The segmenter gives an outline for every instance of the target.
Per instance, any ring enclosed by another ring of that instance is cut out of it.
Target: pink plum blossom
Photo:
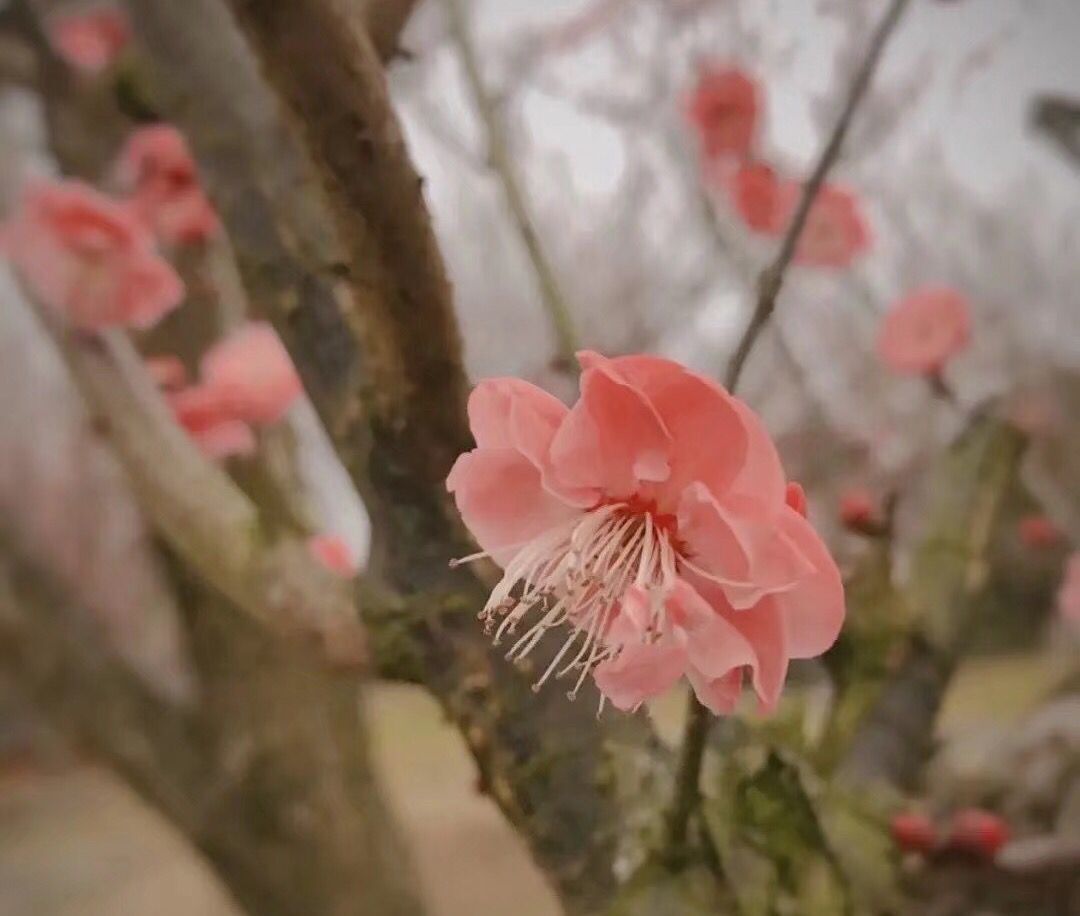
[[[703,69],[689,99],[687,115],[697,132],[703,156],[707,160],[723,157],[745,158],[755,142],[760,107],[759,92],[756,82],[743,71],[735,67],[710,66]]]
[[[790,659],[820,656],[836,639],[844,616],[843,588],[834,560],[800,511],[797,493],[788,488],[775,447],[756,414],[718,384],[668,360],[650,356],[607,357],[583,351],[580,400],[571,408],[529,383],[509,377],[481,381],[469,399],[469,419],[478,447],[458,458],[446,483],[482,552],[505,571],[481,615],[497,642],[510,641],[509,658],[525,658],[548,629],[562,628],[566,639],[536,684],[574,673],[573,697],[591,672],[604,697],[621,709],[633,709],[685,675],[701,702],[717,713],[730,712],[746,675],[766,710],[777,704]]]
[[[357,573],[357,566],[355,558],[351,549],[346,541],[338,535],[330,534],[313,535],[307,542],[309,551],[315,560],[328,570],[349,579]]]
[[[780,182],[773,168],[761,162],[752,162],[741,165],[728,182],[733,208],[748,228],[755,232],[771,236],[777,236],[783,233],[788,216],[783,207],[787,207],[787,201],[782,198]]]
[[[72,180],[54,182],[38,181],[25,188],[18,208],[5,230],[5,252],[32,297],[78,330],[94,331],[112,327],[148,328],[181,303],[185,287],[172,267],[154,251],[152,238],[123,206],[81,182]]]
[[[129,42],[131,35],[129,23],[121,11],[111,6],[103,6],[97,8],[57,15],[49,20],[47,30],[50,43],[57,54],[72,68],[88,75],[95,75],[103,71],[113,64]]]
[[[132,195],[131,205],[137,216],[166,244],[175,245],[204,241],[216,232],[219,225],[217,217],[199,182],[195,162],[182,135],[170,124],[157,124],[142,127],[130,135],[120,155],[116,168],[118,183]]]
[[[968,345],[971,335],[969,302],[963,294],[950,287],[923,287],[894,303],[882,323],[877,342],[877,354],[884,364],[897,373],[912,375],[933,375],[941,372],[947,362]]]
[[[232,418],[255,424],[269,424],[279,421],[302,394],[302,384],[290,357],[272,327],[264,322],[251,322],[213,346],[201,360],[201,374],[204,386],[212,390]]]
[[[810,207],[806,222],[798,239],[793,260],[796,264],[815,267],[841,269],[848,267],[872,245],[872,234],[858,198],[852,190],[826,183],[819,190]],[[803,189],[796,183],[789,183],[781,189],[782,202],[780,206],[785,215],[782,221],[786,226],[794,216]]]
[[[1073,623],[1080,624],[1080,551],[1076,551],[1070,555],[1066,563],[1062,582],[1057,595],[1057,604],[1058,610],[1062,617]]]
[[[232,457],[247,457],[255,452],[257,444],[255,435],[249,424],[233,416],[217,390],[205,385],[193,385],[166,394],[166,399],[178,423],[207,457],[214,461]]]

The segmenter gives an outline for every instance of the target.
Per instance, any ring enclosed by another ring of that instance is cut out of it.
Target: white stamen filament
[[[512,661],[524,660],[548,630],[567,623],[569,635],[533,686],[536,691],[551,677],[560,678],[579,668],[579,674],[568,696],[574,699],[589,673],[603,661],[617,655],[620,647],[607,644],[604,636],[617,611],[619,601],[631,583],[649,592],[648,636],[656,636],[662,631],[663,593],[676,577],[678,554],[668,531],[648,512],[621,502],[599,507],[567,523],[551,528],[518,548],[479,616],[496,645],[509,635],[517,636],[506,655]],[[521,636],[516,633],[519,624],[537,608],[541,614]],[[488,556],[484,551],[453,562],[455,566]]]

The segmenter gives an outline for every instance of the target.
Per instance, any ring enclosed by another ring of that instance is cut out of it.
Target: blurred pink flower
[[[221,460],[229,457],[250,455],[255,452],[257,444],[254,433],[249,425],[231,414],[219,391],[203,384],[189,386],[180,390],[166,393],[166,399],[178,423],[207,457],[213,460]]]
[[[844,617],[843,591],[837,567],[814,529],[786,501],[788,490],[776,450],[757,416],[719,385],[668,360],[643,355],[610,359],[583,351],[580,399],[571,409],[533,385],[510,377],[480,382],[469,399],[469,418],[478,447],[459,457],[446,482],[463,517],[483,551],[505,569],[482,614],[497,643],[513,635],[510,658],[525,658],[549,628],[567,629],[566,641],[537,683],[576,672],[573,697],[591,671],[604,695],[620,708],[631,709],[686,675],[701,701],[716,713],[731,711],[746,671],[765,709],[776,705],[790,659],[818,656],[834,642]]]
[[[315,560],[330,571],[347,578],[354,576],[357,571],[357,565],[351,549],[344,539],[337,535],[329,534],[313,535],[308,541],[308,548]]]
[[[843,524],[850,529],[861,531],[874,524],[878,521],[878,510],[877,501],[873,493],[865,487],[857,486],[851,486],[844,490],[840,496],[838,513]]]
[[[219,223],[213,207],[204,193],[199,181],[194,160],[183,137],[176,128],[168,124],[156,124],[140,128],[131,134],[124,146],[116,167],[118,181],[123,188],[132,194],[131,204],[135,213],[163,242],[174,245],[204,241],[217,231]]]
[[[231,418],[255,424],[269,424],[279,421],[302,394],[302,384],[289,355],[273,328],[265,322],[251,322],[210,348],[201,360],[201,372],[204,387],[211,389]]]
[[[976,808],[968,808],[955,812],[946,841],[947,848],[988,860],[992,860],[1000,848],[1009,840],[1011,832],[1007,823],[1003,818],[987,810]]]
[[[129,23],[122,11],[110,6],[103,6],[97,8],[57,15],[50,18],[47,28],[49,40],[55,52],[72,68],[89,75],[98,74],[113,64],[129,42],[131,35]]]
[[[924,287],[894,303],[882,323],[877,342],[877,352],[883,363],[897,373],[920,375],[939,373],[948,360],[964,349],[970,341],[970,308],[968,300],[962,293],[947,287]]]
[[[1080,624],[1080,551],[1076,551],[1070,555],[1066,563],[1062,581],[1057,596],[1057,607],[1062,617],[1074,623]]]
[[[743,159],[749,154],[755,141],[760,106],[758,84],[743,71],[735,67],[708,66],[702,70],[688,102],[687,115],[697,132],[703,155],[706,160],[730,156]]]
[[[872,245],[872,234],[857,197],[851,190],[834,185],[824,184],[818,192],[811,206],[795,250],[793,263],[807,266],[843,269],[848,267]],[[794,216],[802,191],[798,183],[788,182],[780,189],[782,222],[786,228]]]
[[[4,250],[32,297],[76,328],[89,331],[122,326],[146,329],[182,302],[185,287],[171,266],[155,252],[152,238],[122,205],[76,180],[54,182],[36,182],[25,188],[17,211],[5,228]]]
[[[1042,548],[1053,547],[1062,541],[1062,532],[1048,517],[1042,514],[1031,514],[1020,519],[1018,523],[1018,534],[1021,541],[1024,545],[1034,548]]]
[[[734,209],[748,228],[756,232],[772,236],[780,235],[784,229],[788,216],[781,208],[787,202],[782,198],[780,181],[772,167],[760,162],[749,162],[741,165],[730,178],[729,189]]]
[[[151,378],[158,387],[163,389],[172,390],[183,388],[187,384],[188,378],[185,365],[178,357],[171,355],[160,355],[146,358],[145,363],[147,371]]]

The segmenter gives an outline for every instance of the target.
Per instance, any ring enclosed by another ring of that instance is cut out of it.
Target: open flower
[[[971,330],[969,302],[963,294],[949,287],[925,287],[895,302],[882,322],[877,342],[877,353],[883,363],[898,374],[931,375],[941,372],[947,362],[969,344]]]
[[[508,378],[481,381],[469,399],[469,418],[478,447],[458,458],[446,483],[481,549],[505,570],[481,615],[498,643],[510,638],[509,658],[525,658],[548,629],[562,628],[566,639],[536,683],[574,673],[573,696],[591,672],[604,695],[620,708],[631,709],[685,675],[703,703],[716,712],[729,712],[746,673],[765,708],[777,703],[790,658],[816,657],[835,640],[844,616],[843,588],[834,561],[801,513],[786,502],[789,494],[777,453],[757,416],[719,385],[670,361],[645,355],[610,359],[583,352],[580,399],[571,409],[531,384]]]
[[[302,384],[290,357],[273,328],[265,322],[250,322],[215,345],[204,355],[200,366],[203,385],[212,391],[231,418],[255,424],[269,424],[279,421],[302,394]]]
[[[194,160],[183,137],[176,128],[168,124],[155,124],[138,129],[128,138],[120,155],[116,168],[118,183],[132,195],[131,202],[135,214],[166,244],[183,244],[203,241],[216,232],[219,224],[214,210],[200,185]]]
[[[872,242],[872,235],[857,196],[849,189],[826,183],[819,190],[810,207],[805,224],[798,240],[793,259],[794,263],[807,266],[842,269],[847,267],[868,250]],[[786,226],[794,216],[802,191],[800,184],[790,182],[781,191],[782,201],[781,208],[784,212],[783,222]]]
[[[131,32],[127,19],[120,10],[110,6],[103,6],[97,8],[57,15],[49,19],[47,30],[50,43],[57,54],[72,68],[89,75],[98,74],[113,64],[130,40]]]
[[[785,209],[790,205],[783,193],[781,183],[772,167],[760,162],[750,162],[742,165],[733,173],[728,186],[733,207],[746,226],[755,232],[771,236],[782,234],[790,215]]]
[[[757,83],[743,71],[734,67],[709,67],[703,69],[689,99],[687,114],[698,135],[703,156],[707,160],[730,156],[743,159],[748,155],[755,141],[760,105]]]
[[[33,297],[76,329],[91,331],[123,326],[138,328],[150,327],[181,302],[185,288],[172,267],[154,251],[153,240],[123,206],[79,181],[36,182],[25,189],[17,211],[5,230],[5,252]]]

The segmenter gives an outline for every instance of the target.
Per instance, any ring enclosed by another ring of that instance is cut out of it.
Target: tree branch
[[[201,698],[194,707],[179,709],[149,694],[144,685],[100,645],[85,616],[35,571],[17,561],[0,540],[0,665],[14,674],[19,685],[64,735],[99,754],[204,853],[242,904],[258,916],[309,914],[419,916],[422,911],[410,878],[409,855],[379,793],[368,755],[355,679],[315,667],[294,646],[270,638],[221,599],[189,579],[182,590],[192,648],[201,678]]]
[[[910,0],[890,0],[889,7],[873,36],[864,58],[855,75],[839,117],[803,191],[799,204],[774,261],[761,275],[759,282],[759,298],[746,328],[736,347],[725,374],[725,384],[729,391],[735,392],[745,363],[761,332],[772,317],[787,268],[790,264],[813,202],[830,169],[837,159],[856,109],[866,93],[883,50]],[[684,841],[690,812],[699,798],[700,773],[711,713],[691,695],[689,703],[674,797],[669,820],[669,843],[676,846]]]
[[[172,419],[144,370],[141,359],[125,336],[114,332],[94,338],[61,333],[54,336],[92,412],[106,430],[128,474],[142,509],[162,537],[197,573],[261,625],[286,638],[315,636],[320,656],[334,666],[357,667],[366,659],[366,643],[347,585],[316,565],[300,541],[282,540],[270,546],[262,541],[255,507],[225,473],[204,458]]]
[[[1041,95],[1034,99],[1030,109],[1029,120],[1034,129],[1045,134],[1071,162],[1075,166],[1080,167],[1080,100],[1055,95]]]
[[[890,0],[889,8],[877,28],[851,85],[843,108],[805,186],[798,206],[775,260],[759,277],[759,299],[727,369],[725,384],[730,391],[735,389],[745,363],[759,335],[772,316],[783,282],[785,273],[793,257],[812,205],[829,171],[837,159],[855,112],[868,89],[883,51],[910,0]]]
[[[362,13],[368,34],[381,60],[386,63],[402,53],[399,40],[410,17],[419,4],[419,0],[367,0],[363,4]]]
[[[628,744],[648,747],[653,736],[640,718],[607,718],[599,725],[587,703],[570,704],[559,691],[532,692],[527,679],[490,646],[474,618],[488,591],[471,569],[449,569],[448,560],[471,552],[470,540],[451,518],[444,482],[451,463],[471,443],[464,415],[466,385],[448,283],[415,173],[386,94],[383,71],[370,41],[337,14],[331,0],[270,3],[230,2],[292,120],[286,124],[219,1],[128,0],[136,31],[152,54],[157,103],[184,130],[231,237],[248,290],[282,334],[345,466],[362,491],[385,548],[379,561],[389,583],[404,597],[404,613],[372,623],[376,645],[420,676],[455,720],[476,760],[483,784],[530,845],[571,909],[585,909],[606,900],[615,884],[614,858],[625,833],[616,787],[608,777],[613,756]]]
[[[511,216],[535,273],[543,306],[547,313],[556,342],[557,364],[570,372],[576,364],[575,355],[579,347],[571,311],[541,242],[527,205],[511,155],[498,103],[488,91],[484,83],[462,0],[443,0],[449,23],[450,32],[462,62],[468,87],[481,122],[486,141],[488,163],[498,177]]]

